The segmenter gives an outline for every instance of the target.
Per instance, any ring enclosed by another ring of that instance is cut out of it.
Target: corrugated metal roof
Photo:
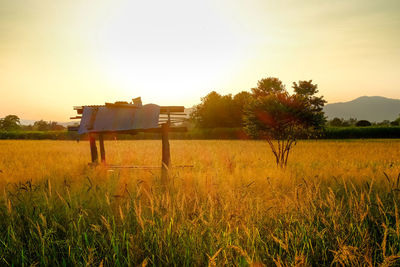
[[[110,131],[114,132],[121,131],[145,129],[157,128],[158,126],[160,110],[160,106],[153,104],[148,104],[140,107],[96,106],[84,106],[80,125],[78,133],[81,134],[92,132],[106,132]]]

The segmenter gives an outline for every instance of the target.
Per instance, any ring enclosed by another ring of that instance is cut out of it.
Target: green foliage
[[[282,167],[286,165],[291,148],[295,145],[298,138],[311,137],[321,130],[325,122],[324,114],[322,110],[325,102],[322,97],[314,96],[318,92],[317,85],[312,84],[312,81],[299,81],[299,84],[293,83],[294,94],[290,95],[284,88],[281,82],[276,78],[261,79],[258,83],[258,87],[252,89],[254,96],[253,100],[247,107],[245,114],[245,129],[248,134],[254,138],[261,138],[267,140],[276,159],[276,164]],[[277,141],[274,144],[273,140]]]
[[[43,120],[41,120],[35,122],[32,128],[35,130],[40,131],[58,131],[65,130],[65,127],[61,125],[56,122],[52,122],[52,121],[47,122]]]
[[[253,95],[258,98],[261,97],[267,96],[273,94],[277,94],[286,92],[285,86],[283,84],[278,78],[272,77],[268,77],[270,78],[264,78],[258,81],[257,86],[256,88],[252,88],[251,90]]]
[[[328,139],[349,139],[370,138],[400,138],[400,127],[395,127],[393,126],[389,127],[375,126],[370,127],[327,127],[324,131],[322,137]]]
[[[360,120],[359,122],[358,120],[355,126],[360,127],[367,127],[372,125],[369,121],[365,120]]]
[[[0,139],[15,139],[36,140],[75,140],[79,138],[77,132],[57,131],[0,131]]]
[[[206,96],[201,99],[203,102],[196,106],[191,114],[191,120],[195,123],[197,127],[204,128],[234,127],[241,127],[243,123],[242,119],[243,115],[244,106],[248,103],[251,96],[249,92],[243,92],[239,93],[233,97],[230,94],[226,95],[221,95],[213,91]]]
[[[20,120],[18,116],[14,115],[7,115],[7,116],[1,119],[0,120],[0,130],[9,131],[14,131],[20,129]]]

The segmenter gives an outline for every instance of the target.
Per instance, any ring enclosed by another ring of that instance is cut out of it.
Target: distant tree
[[[49,123],[43,120],[38,121],[34,122],[33,127],[35,130],[40,131],[49,131],[50,127]]]
[[[335,118],[330,121],[329,120],[329,125],[335,127],[341,127],[343,123],[343,119],[341,119],[337,117],[335,117]]]
[[[242,92],[234,96],[233,98],[231,94],[225,95],[221,95],[214,91],[201,99],[202,102],[194,107],[192,112],[190,116],[191,121],[195,123],[196,126],[201,128],[234,127],[241,127],[243,123],[243,113],[244,107],[249,100],[248,100],[251,96],[251,94],[246,92]]]
[[[355,118],[351,118],[347,120],[347,121],[349,125],[349,126],[353,126],[357,123],[357,119]]]
[[[236,127],[244,127],[244,113],[245,109],[251,102],[253,97],[252,94],[246,91],[242,91],[234,96],[233,99],[233,103],[234,107],[233,114],[232,114],[236,121]]]
[[[270,78],[264,78],[258,81],[257,86],[256,88],[252,88],[251,90],[253,95],[258,98],[260,97],[267,96],[272,94],[285,93],[286,91],[285,87],[282,82],[278,78],[272,77],[268,77]]]
[[[399,117],[395,120],[390,123],[392,126],[400,126],[400,115],[399,113]]]
[[[66,129],[66,127],[63,127],[65,126],[59,124],[56,122],[49,122],[49,130],[52,131],[61,131]]]
[[[334,127],[347,127],[355,125],[357,121],[357,119],[353,118],[346,120],[342,118],[335,117],[335,118],[329,121],[328,120],[328,125]]]
[[[245,129],[248,134],[256,138],[261,138],[267,141],[275,157],[276,164],[281,167],[286,166],[291,149],[295,145],[298,138],[303,137],[309,137],[314,135],[321,130],[325,122],[324,114],[322,110],[325,102],[322,97],[316,97],[315,94],[318,93],[317,85],[312,84],[312,81],[299,81],[299,83],[294,83],[293,88],[295,93],[291,95],[288,93],[280,80],[276,78],[267,78],[259,81],[257,88],[252,88],[253,96],[253,100],[247,107],[245,113]]]
[[[390,126],[391,124],[392,123],[388,120],[383,120],[382,122],[376,123],[372,125],[383,126]]]
[[[365,127],[373,125],[368,121],[366,120],[361,120],[357,122],[356,125],[358,127]]]
[[[31,125],[21,125],[21,130],[26,131],[32,131],[33,129],[33,125],[29,124]]]
[[[20,120],[18,116],[14,115],[8,115],[2,119],[0,119],[0,129],[6,131],[20,130]]]
[[[318,85],[312,83],[312,79],[308,81],[299,81],[298,84],[294,81],[292,88],[293,88],[296,95],[305,98],[305,99],[309,106],[310,111],[315,113],[316,114],[322,114],[322,118],[323,117],[323,113],[322,112],[324,105],[326,102],[323,98],[323,96],[317,96],[315,95],[319,92],[318,87]]]

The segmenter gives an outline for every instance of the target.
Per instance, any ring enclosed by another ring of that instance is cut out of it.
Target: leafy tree
[[[299,81],[299,83],[294,82],[292,88],[293,88],[296,95],[303,98],[308,103],[310,111],[315,113],[316,114],[321,114],[323,118],[323,113],[321,113],[323,109],[323,107],[326,102],[323,98],[323,96],[319,97],[315,95],[319,92],[318,89],[318,85],[312,83],[312,79],[308,81]]]
[[[361,120],[357,122],[356,125],[358,127],[365,127],[373,125],[368,121],[366,120]]]
[[[343,122],[343,119],[341,119],[337,117],[335,117],[335,118],[330,121],[329,120],[329,125],[334,127],[338,127],[342,126]]]
[[[2,119],[0,119],[0,129],[6,131],[11,131],[20,129],[20,120],[18,116],[14,115],[8,115]]]
[[[277,166],[283,167],[287,165],[289,154],[292,148],[296,143],[297,139],[301,137],[311,137],[321,130],[325,122],[325,118],[322,109],[325,102],[322,97],[316,97],[315,94],[318,93],[317,86],[310,81],[300,81],[299,84],[294,83],[293,89],[295,93],[291,95],[286,91],[278,78],[267,78],[258,82],[258,87],[252,90],[254,97],[252,102],[247,106],[245,114],[245,129],[252,137],[265,139],[268,143],[275,157]],[[275,87],[280,84],[279,88]]]
[[[267,96],[271,94],[283,93],[286,92],[285,86],[283,84],[278,78],[270,77],[268,78],[264,78],[258,81],[257,86],[256,88],[251,88],[252,94],[256,97],[260,97]]]
[[[399,113],[399,117],[395,120],[391,122],[390,121],[390,125],[395,126],[400,126],[400,115]]]
[[[225,95],[221,95],[214,91],[201,99],[202,101],[200,104],[195,106],[191,114],[191,120],[195,123],[197,127],[203,128],[234,127],[241,127],[243,124],[243,114],[244,106],[250,101],[249,99],[253,96],[247,92],[241,92],[234,96],[233,98],[231,94]]]
[[[56,122],[52,121],[54,122],[49,122],[49,130],[52,131],[61,131],[66,129],[65,127],[61,125]]]
[[[48,131],[49,129],[49,123],[45,122],[47,121],[41,120],[39,121],[34,122],[33,128],[38,131]]]
[[[234,96],[233,99],[234,109],[233,114],[232,114],[235,119],[236,123],[235,127],[244,127],[244,119],[243,121],[244,113],[245,109],[248,104],[251,103],[253,97],[252,94],[246,91],[242,91]]]

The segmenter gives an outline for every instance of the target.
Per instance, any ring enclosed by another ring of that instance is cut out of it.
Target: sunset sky
[[[134,97],[141,96],[144,103],[154,103],[162,105],[183,105],[189,107],[200,102],[200,98],[213,90],[222,94],[237,93],[255,86],[258,80],[264,77],[278,77],[290,88],[293,81],[313,79],[319,86],[320,92],[328,102],[348,101],[363,95],[378,95],[400,99],[400,0],[276,0],[201,0],[136,1],[70,0],[66,1],[44,0],[0,0],[0,118],[12,113],[24,119],[67,121],[74,113],[72,105],[101,104],[121,100],[129,101]]]

